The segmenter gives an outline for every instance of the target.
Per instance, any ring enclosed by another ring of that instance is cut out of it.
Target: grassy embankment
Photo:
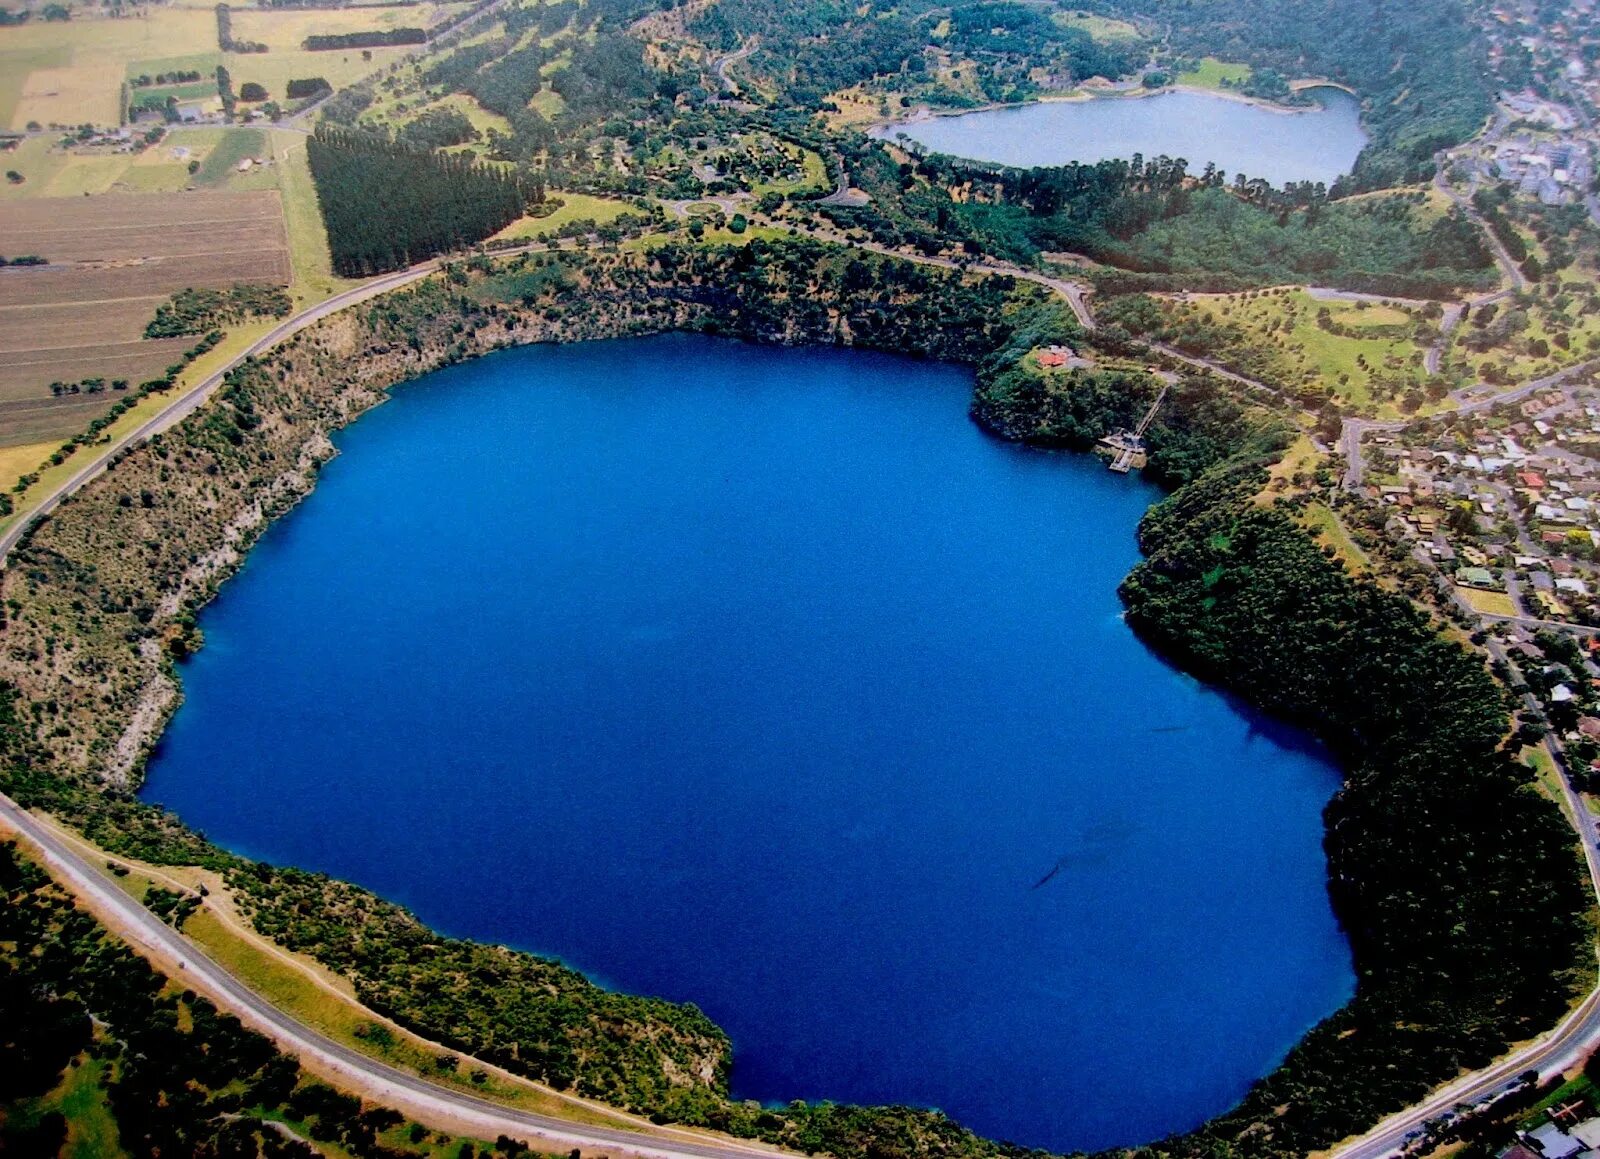
[[[1296,388],[1305,383],[1321,388],[1351,412],[1392,417],[1399,414],[1393,384],[1421,382],[1426,344],[1418,341],[1420,316],[1412,308],[1372,303],[1318,300],[1301,289],[1280,289],[1259,293],[1190,296],[1183,304],[1168,306],[1177,317],[1190,308],[1212,324],[1237,328],[1240,337],[1225,353],[1225,361]],[[1375,380],[1383,384],[1382,394],[1374,394]],[[1325,311],[1329,327],[1318,324]]]
[[[1254,70],[1247,64],[1226,62],[1207,56],[1199,61],[1194,69],[1178,74],[1177,83],[1186,86],[1223,91],[1230,85],[1235,86],[1249,80]]]
[[[92,864],[106,866],[102,876],[142,903],[152,888],[190,893],[204,887],[210,897],[183,925],[182,932],[234,976],[284,1012],[342,1044],[378,1060],[442,1085],[523,1110],[559,1116],[576,1122],[646,1130],[650,1127],[610,1109],[557,1093],[470,1056],[447,1068],[440,1061],[453,1053],[418,1036],[360,1004],[349,982],[302,954],[288,952],[252,930],[233,904],[232,894],[219,874],[192,867],[157,867],[130,857],[111,857],[59,823],[50,826]]]

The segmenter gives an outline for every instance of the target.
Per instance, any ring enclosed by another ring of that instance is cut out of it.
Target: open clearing
[[[467,4],[425,4],[401,7],[328,9],[261,9],[237,7],[232,9],[232,24],[236,39],[263,43],[269,46],[268,56],[280,51],[299,50],[307,37],[315,35],[335,35],[409,27],[431,28],[466,10]],[[342,54],[323,52],[312,55],[325,56]],[[352,50],[358,57],[361,50]]]
[[[467,9],[465,4],[423,4],[403,7],[293,10],[233,8],[232,25],[236,39],[267,44],[269,51],[262,54],[228,54],[225,59],[236,87],[248,81],[263,85],[271,99],[284,101],[289,80],[322,77],[337,89],[404,59],[421,46],[411,45],[365,49],[341,49],[310,52],[302,47],[305,38],[315,35],[336,35],[407,27],[434,28]]]
[[[1194,69],[1178,75],[1178,83],[1185,85],[1210,89],[1221,89],[1228,85],[1241,84],[1252,76],[1253,69],[1247,64],[1226,62],[1212,57],[1206,57],[1199,61]]]
[[[563,204],[551,214],[541,217],[525,216],[514,222],[494,236],[494,240],[521,239],[535,238],[541,233],[551,233],[574,221],[590,218],[599,226],[610,222],[631,208],[626,202],[576,193],[562,192],[552,195],[560,198]]]
[[[1286,384],[1313,383],[1321,386],[1347,406],[1374,408],[1374,380],[1409,385],[1420,379],[1424,347],[1416,342],[1417,322],[1407,310],[1386,304],[1317,299],[1300,289],[1280,289],[1239,294],[1190,294],[1184,299],[1212,322],[1239,327],[1250,350],[1276,352],[1271,371]]]
[[[1504,592],[1479,589],[1458,586],[1455,591],[1463,600],[1480,613],[1498,616],[1515,616],[1519,614],[1517,607],[1509,595]]]
[[[1054,14],[1053,19],[1060,25],[1081,29],[1098,41],[1136,39],[1140,36],[1138,28],[1130,22],[1082,11]]]
[[[1361,548],[1350,536],[1347,530],[1334,512],[1323,503],[1309,503],[1305,509],[1303,518],[1306,526],[1315,532],[1320,543],[1332,547],[1345,568],[1353,575],[1363,575],[1371,572],[1371,561]]]
[[[143,340],[143,329],[165,296],[185,287],[226,287],[239,283],[288,284],[291,280],[290,249],[281,200],[276,191],[232,193],[199,192],[20,201],[0,207],[0,254],[40,254],[49,265],[0,270],[0,444],[35,442],[77,431],[119,396],[115,391],[54,396],[51,383],[126,379],[133,386],[159,375],[197,341],[192,337]]]

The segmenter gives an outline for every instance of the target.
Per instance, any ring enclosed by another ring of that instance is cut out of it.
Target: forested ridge
[[[1276,82],[1264,96],[1287,97],[1285,78],[1324,77],[1349,86],[1360,95],[1371,142],[1340,192],[1412,183],[1428,177],[1436,151],[1469,138],[1489,116],[1493,90],[1485,49],[1465,0],[1255,0],[1094,0],[1076,7],[1137,24],[1145,36],[1189,60],[1204,56],[1249,63]],[[797,105],[818,106],[832,92],[873,79],[949,106],[964,103],[959,90],[928,86],[940,53],[974,64],[974,79],[988,101],[1025,100],[1040,91],[1030,68],[1078,82],[1097,76],[1116,80],[1145,64],[1150,46],[1142,39],[1100,39],[1024,4],[991,0],[942,7],[914,0],[868,9],[833,0],[776,6],[757,0],[721,0],[699,12],[691,27],[710,45],[725,52],[747,42],[759,45],[748,66]]]
[[[1295,183],[1281,189],[1242,177],[1227,185],[1213,167],[1191,174],[1185,160],[1158,156],[1023,170],[984,165],[936,155],[899,165],[875,147],[863,145],[848,158],[853,178],[874,197],[869,206],[826,210],[842,224],[861,226],[883,245],[912,244],[934,253],[956,240],[973,252],[990,253],[1028,264],[1045,252],[1077,252],[1112,266],[1091,274],[1111,293],[1137,288],[1231,291],[1258,286],[1308,282],[1376,293],[1449,298],[1467,286],[1489,286],[1495,276],[1492,256],[1477,227],[1458,210],[1434,217],[1407,195],[1335,200],[1321,184]]]
[[[862,7],[837,0],[808,0],[799,4],[776,5],[763,0],[720,0],[698,12],[692,24],[694,32],[719,51],[728,51],[748,42],[759,45],[748,66],[787,94],[788,100],[803,107],[819,106],[829,93],[879,77],[895,77],[899,83],[917,86],[933,77],[929,54],[934,51],[973,61],[976,79],[987,99],[1013,101],[1033,95],[1040,90],[1029,74],[1039,68],[1083,81],[1095,77],[1117,79],[1140,67],[1148,50],[1140,40],[1097,40],[1084,30],[1053,19],[1050,12],[1009,0],[978,0],[949,7],[924,0],[908,0],[884,10]],[[952,93],[944,92],[940,103],[960,103]]]
[[[1572,833],[1553,804],[1530,788],[1532,773],[1511,756],[1507,702],[1478,655],[1447,639],[1408,601],[1348,575],[1285,512],[1249,501],[1261,481],[1259,464],[1245,459],[1186,486],[1150,512],[1139,531],[1146,557],[1122,585],[1130,625],[1186,669],[1322,736],[1347,767],[1345,783],[1326,811],[1330,892],[1354,952],[1359,985],[1353,1002],[1315,1028],[1239,1107],[1193,1133],[1149,1149],[1162,1154],[1305,1154],[1363,1129],[1465,1069],[1475,1069],[1557,1021],[1577,992],[1595,980],[1584,915],[1589,902]]]
[[[212,847],[176,822],[97,778],[137,702],[197,642],[194,614],[238,560],[193,572],[251,511],[242,546],[309,487],[331,429],[351,420],[397,382],[507,344],[689,329],[761,341],[857,344],[974,364],[974,417],[1001,435],[1048,445],[1080,446],[1129,421],[1155,387],[1131,370],[1041,374],[1019,363],[1036,345],[1085,339],[1063,304],[1030,283],[963,275],[797,239],[732,247],[664,246],[647,252],[525,255],[504,263],[478,258],[314,327],[232,374],[216,403],[128,454],[27,539],[3,578],[9,647],[0,674],[21,692],[0,776],[9,795],[72,820],[103,845],[160,861],[209,864],[225,873],[257,928],[347,976],[363,997],[408,1027],[522,1073],[658,1117],[849,1159],[1032,1154],[976,1136],[934,1111],[797,1104],[767,1109],[729,1099],[727,1039],[694,1008],[606,993],[553,961],[435,936],[402,909],[327,877],[257,865]],[[1152,470],[1181,487],[1147,517],[1140,534],[1149,557],[1123,585],[1131,623],[1186,667],[1324,735],[1351,770],[1328,815],[1332,893],[1358,959],[1358,998],[1314,1030],[1238,1109],[1193,1132],[1142,1151],[1184,1157],[1228,1153],[1285,1157],[1326,1145],[1554,1021],[1585,976],[1584,898],[1570,833],[1499,744],[1508,722],[1500,692],[1478,661],[1401,600],[1348,577],[1282,512],[1252,503],[1261,468],[1285,443],[1282,421],[1204,378],[1182,382],[1151,435]]]

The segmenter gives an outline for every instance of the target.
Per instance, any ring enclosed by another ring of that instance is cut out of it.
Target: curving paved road
[[[713,63],[713,70],[723,91],[735,97],[743,95],[741,88],[728,71],[731,65],[749,57],[758,46],[759,41],[757,37],[752,37],[737,50],[718,57]]]
[[[1367,1134],[1329,1152],[1332,1159],[1381,1159],[1403,1149],[1412,1133],[1459,1106],[1477,1104],[1491,1099],[1515,1085],[1519,1075],[1536,1069],[1543,1080],[1578,1065],[1600,1040],[1600,988],[1593,991],[1547,1037],[1511,1055],[1495,1065],[1449,1084],[1416,1106],[1388,1118]],[[1600,854],[1595,819],[1572,788],[1564,772],[1558,778],[1581,843],[1592,886],[1600,896]],[[1546,746],[1558,770],[1564,770],[1564,764],[1547,739]]]
[[[22,834],[38,850],[54,875],[90,904],[115,933],[157,960],[184,984],[212,995],[222,1006],[320,1071],[334,1076],[371,1099],[435,1121],[443,1117],[485,1136],[539,1137],[564,1146],[617,1149],[652,1159],[772,1159],[789,1153],[753,1144],[687,1137],[671,1138],[618,1128],[583,1124],[505,1106],[429,1082],[354,1051],[285,1014],[237,980],[180,934],[112,883],[55,834],[11,800],[0,795],[0,823]]]
[[[0,535],[0,567],[32,524],[58,507],[62,500],[104,472],[113,455],[175,425],[205,402],[222,383],[224,377],[246,359],[267,350],[310,325],[341,310],[419,280],[436,271],[447,258],[436,258],[370,281],[343,292],[282,322],[214,373],[171,398],[157,414],[105,447],[95,447],[96,457],[66,478],[33,509],[22,514]],[[531,246],[499,251],[505,254],[528,252],[542,247]]]

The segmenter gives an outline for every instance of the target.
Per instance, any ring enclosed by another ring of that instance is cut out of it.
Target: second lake
[[[901,132],[933,152],[1024,168],[1131,158],[1136,153],[1150,159],[1161,155],[1188,160],[1190,173],[1198,174],[1209,161],[1231,176],[1241,172],[1277,185],[1296,181],[1331,182],[1350,172],[1367,139],[1360,123],[1358,101],[1340,90],[1326,87],[1314,90],[1321,107],[1286,112],[1219,95],[1181,89],[1142,97],[1104,97],[1086,100],[1050,101],[886,125],[873,134],[892,141]]]

